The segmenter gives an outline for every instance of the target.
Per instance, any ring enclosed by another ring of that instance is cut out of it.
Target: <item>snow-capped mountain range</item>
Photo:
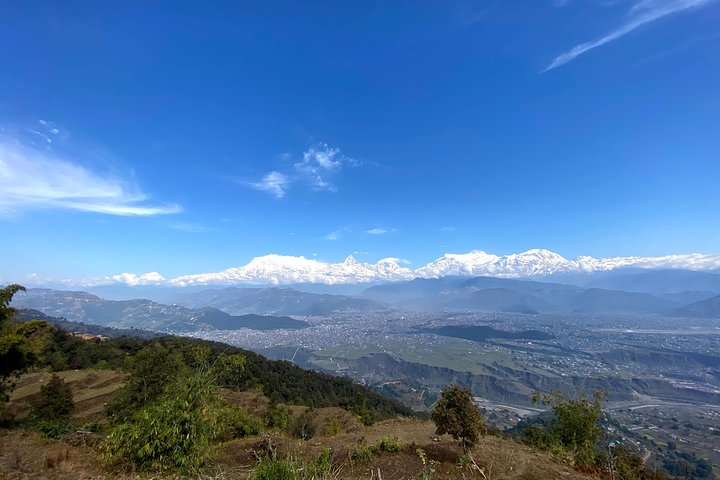
[[[598,259],[584,255],[571,260],[551,251],[542,249],[533,249],[522,253],[500,256],[476,250],[463,254],[446,254],[422,267],[413,269],[402,266],[399,258],[386,258],[374,263],[363,263],[350,256],[340,263],[328,263],[308,258],[273,254],[257,257],[244,266],[230,268],[219,272],[184,275],[169,279],[156,272],[137,274],[126,273],[75,283],[87,286],[122,284],[131,286],[144,285],[163,285],[178,286],[201,285],[283,285],[303,283],[314,283],[327,285],[399,281],[417,278],[437,278],[447,276],[488,276],[508,278],[544,277],[556,274],[570,274],[608,271],[628,267],[649,269],[720,270],[720,254],[691,254],[654,257],[619,257]]]

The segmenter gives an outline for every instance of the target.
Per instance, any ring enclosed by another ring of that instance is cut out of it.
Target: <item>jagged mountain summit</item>
[[[105,277],[77,285],[90,286],[117,284],[186,286],[195,285],[284,285],[308,283],[328,285],[403,281],[418,278],[439,278],[449,276],[487,276],[503,278],[529,278],[568,274],[590,274],[596,272],[607,272],[630,267],[649,270],[660,269],[674,269],[715,271],[720,269],[720,254],[698,254],[672,255],[657,257],[627,257],[597,258],[586,256],[568,259],[557,253],[544,249],[532,249],[522,253],[498,256],[477,249],[465,254],[448,253],[434,261],[414,270],[401,265],[402,261],[397,258],[384,258],[375,263],[362,263],[350,255],[341,263],[329,263],[303,257],[272,254],[254,258],[246,265],[217,272],[182,275],[168,280],[156,271],[140,275],[128,273]]]

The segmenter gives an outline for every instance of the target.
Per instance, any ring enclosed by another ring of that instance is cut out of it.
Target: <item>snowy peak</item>
[[[266,284],[277,285],[303,283],[317,283],[330,285],[334,284],[363,283],[375,281],[396,281],[414,278],[412,271],[386,259],[373,264],[358,262],[351,254],[341,263],[327,263],[302,257],[285,256],[273,254],[255,258],[243,267],[232,268],[216,273],[186,275],[170,280],[169,283],[178,286],[216,284]]]
[[[569,260],[554,252],[543,249],[532,249],[525,252],[501,256],[490,255],[480,251],[473,251],[468,254],[446,254],[439,259],[416,271],[419,277],[436,278],[452,275],[489,276],[508,278],[537,277],[552,275],[558,273],[589,273],[597,271],[611,271],[619,268],[630,267],[649,269],[667,269],[712,270],[720,268],[720,255],[710,255],[696,254],[655,257],[619,257],[598,259],[588,256],[580,256],[573,260]]]
[[[358,261],[355,259],[353,255],[348,255],[342,264],[352,266],[358,265]]]
[[[270,254],[254,258],[244,266],[231,268],[218,272],[184,275],[168,280],[156,271],[140,275],[125,273],[73,284],[87,286],[115,284],[136,285],[173,285],[177,286],[200,285],[283,285],[304,283],[341,284],[402,281],[417,278],[438,278],[448,276],[487,276],[505,278],[542,277],[560,273],[589,273],[629,267],[654,269],[720,270],[720,254],[711,255],[695,254],[654,257],[618,257],[597,259],[589,256],[581,256],[571,260],[547,249],[533,249],[520,253],[500,256],[477,250],[462,254],[447,253],[424,266],[414,270],[401,266],[399,258],[389,257],[373,263],[362,263],[350,254],[342,263],[329,263],[303,257]]]

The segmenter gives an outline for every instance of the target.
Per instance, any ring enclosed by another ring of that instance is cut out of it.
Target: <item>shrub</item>
[[[402,448],[400,443],[397,438],[392,438],[386,437],[378,443],[377,448],[378,451],[388,453],[396,453],[400,452]]]
[[[23,422],[28,427],[39,432],[43,436],[50,438],[59,438],[74,430],[70,417],[74,409],[74,405],[70,389],[61,378],[54,373],[48,383],[41,386],[39,395],[31,401],[33,409]]]
[[[226,407],[221,414],[226,420],[232,436],[234,438],[239,438],[261,434],[265,426],[263,422],[260,418],[252,415],[244,409],[235,407]]]
[[[332,448],[325,448],[314,461],[307,463],[303,463],[296,461],[291,458],[282,459],[266,458],[259,463],[256,468],[255,480],[319,480],[337,478],[340,468],[333,465],[332,458]]]
[[[364,444],[359,446],[355,450],[351,451],[349,456],[351,461],[355,463],[362,464],[370,463],[374,459],[376,448],[372,445]]]
[[[443,389],[440,398],[433,408],[431,418],[436,426],[436,432],[439,436],[448,432],[454,439],[459,441],[461,448],[466,451],[474,446],[477,442],[480,434],[484,434],[486,430],[484,418],[482,413],[478,406],[474,403],[471,392],[468,388],[463,388],[457,385],[452,385]]]
[[[356,405],[350,410],[355,413],[363,425],[369,426],[373,424],[375,420],[373,412],[368,408],[367,403],[367,398],[363,396],[358,395],[356,399]]]
[[[329,436],[334,436],[339,434],[343,432],[343,429],[338,419],[336,418],[332,418],[326,428],[326,435]]]
[[[315,433],[315,427],[312,423],[312,415],[308,409],[304,413],[299,416],[295,423],[293,430],[293,434],[298,438],[305,440],[307,440],[313,437]]]
[[[276,459],[267,458],[258,463],[254,480],[299,480],[299,477],[296,471],[297,469],[294,463],[288,459],[284,459],[280,460]]]
[[[39,396],[32,400],[32,414],[41,419],[48,420],[53,420],[60,419],[65,420],[69,419],[74,409],[73,396],[69,387],[58,375],[53,374],[47,384],[41,386]]]
[[[422,448],[417,448],[416,453],[421,461],[423,468],[421,472],[420,480],[432,480],[435,473],[435,466],[438,462],[433,460],[429,460],[425,452]]]
[[[116,427],[110,434],[103,445],[104,458],[108,461],[127,464],[141,471],[151,471],[178,470],[186,472],[196,472],[203,464],[209,452],[209,444],[218,435],[220,428],[217,405],[219,401],[210,377],[207,373],[200,372],[178,381],[159,401],[143,408],[133,415],[129,421]]]
[[[590,466],[595,463],[596,455],[595,449],[602,433],[599,423],[602,416],[602,402],[606,396],[603,392],[595,392],[591,402],[585,394],[581,394],[574,398],[569,397],[561,393],[556,393],[551,396],[536,394],[532,397],[535,404],[540,401],[544,404],[551,404],[554,416],[543,440],[551,449],[562,449],[572,454],[576,463],[583,466]],[[539,431],[530,433],[531,438],[538,442],[542,437]]]
[[[309,480],[318,480],[328,478],[335,478],[339,472],[339,467],[335,467],[333,464],[333,452],[332,448],[324,448],[316,459],[312,462],[304,466],[302,470],[302,478]]]
[[[265,424],[270,428],[280,431],[285,431],[289,427],[291,416],[289,409],[284,406],[279,404],[276,404],[271,406],[265,416]]]
[[[172,383],[187,368],[177,352],[172,353],[164,347],[159,345],[151,345],[144,348],[135,355],[127,359],[124,369],[130,374],[127,385],[121,389],[117,395],[107,408],[108,417],[115,422],[121,422],[129,420],[137,410],[159,399],[163,394],[167,386]]]

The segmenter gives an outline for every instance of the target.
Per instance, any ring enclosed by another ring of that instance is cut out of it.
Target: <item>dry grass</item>
[[[312,413],[316,436],[306,442],[283,434],[270,439],[278,456],[291,456],[300,461],[312,461],[326,448],[333,448],[333,463],[343,466],[338,478],[345,480],[366,480],[371,479],[396,480],[419,479],[423,466],[415,450],[421,447],[426,453],[429,461],[434,462],[435,480],[470,479],[495,480],[578,480],[592,478],[559,462],[548,454],[505,439],[484,436],[470,454],[477,466],[459,466],[460,451],[455,442],[447,436],[437,440],[432,423],[415,419],[396,419],[378,423],[370,427],[363,426],[353,414],[339,408],[321,408]],[[59,479],[84,480],[106,478],[126,479],[145,478],[124,472],[109,471],[99,460],[91,442],[67,442],[46,440],[33,433],[15,430],[0,432],[0,479]],[[125,377],[114,371],[66,371],[59,374],[71,386],[77,406],[75,417],[78,423],[102,419],[105,404],[122,385]],[[257,453],[265,449],[267,439],[257,437],[231,441],[219,446],[208,467],[208,474],[202,478],[251,479],[254,475]],[[21,377],[9,403],[9,410],[20,418],[29,411],[31,398],[39,393],[40,386],[49,378],[49,374],[35,373]],[[269,401],[260,392],[237,392],[223,389],[222,395],[229,404],[245,408],[252,414],[263,417],[269,406]],[[386,438],[397,439],[403,450],[398,453],[376,453],[369,463],[359,464],[351,462],[349,456],[354,449],[364,445],[376,444]],[[290,410],[295,419],[307,411],[307,407],[292,406]],[[331,436],[328,427],[332,424],[341,428]]]
[[[420,478],[423,466],[415,450],[422,447],[430,461],[436,462],[434,480],[466,479],[499,480],[585,480],[592,478],[557,461],[548,454],[508,440],[490,436],[483,437],[471,454],[478,467],[460,466],[458,460],[461,452],[452,438],[444,437],[438,441],[434,440],[434,426],[429,422],[412,419],[398,419],[380,423],[370,427],[360,426],[355,431],[331,436],[317,436],[305,441],[283,437],[272,438],[278,456],[291,456],[296,459],[309,461],[317,457],[324,448],[333,448],[335,462],[343,464],[339,479],[360,480],[378,479],[378,468],[384,480],[415,480]],[[261,438],[231,441],[221,447],[213,462],[216,468],[224,472],[228,478],[251,479],[254,471],[255,459],[252,450],[261,451]],[[378,443],[385,438],[396,438],[404,448],[401,452],[393,454],[379,453],[368,464],[353,464],[348,457],[350,452],[361,445]]]
[[[104,419],[104,410],[106,404],[124,383],[125,375],[111,370],[70,370],[57,373],[70,387],[76,407],[73,417],[79,424],[94,420],[100,421]],[[23,375],[19,380],[11,395],[6,411],[6,415],[12,418],[21,418],[29,413],[32,399],[39,394],[40,387],[46,383],[52,375],[48,373],[43,372]]]
[[[18,431],[1,431],[0,436],[0,478],[7,479],[55,479],[84,480],[104,478],[107,474],[97,460],[95,454],[88,448],[70,446],[62,442],[45,440],[33,433]]]

